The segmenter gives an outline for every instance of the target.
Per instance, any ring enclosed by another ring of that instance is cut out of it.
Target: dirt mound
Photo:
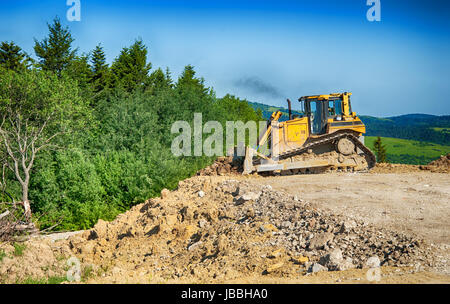
[[[67,275],[65,270],[67,258],[72,254],[67,244],[63,242],[57,244],[47,240],[40,240],[32,239],[22,243],[17,243],[13,245],[9,243],[0,243],[0,283],[20,283],[29,280],[36,282],[53,278],[63,278]]]
[[[231,157],[220,157],[211,165],[201,170],[196,174],[199,176],[215,176],[232,175],[241,174],[243,171],[243,164],[242,160],[234,159],[230,156]]]
[[[384,266],[433,266],[433,257],[423,242],[391,231],[375,228],[341,216],[335,216],[317,210],[296,197],[272,190],[270,186],[255,186],[242,181],[205,177],[195,177],[180,183],[178,190],[171,192],[165,190],[162,198],[153,199],[132,209],[109,223],[101,221],[91,230],[69,239],[71,250],[85,264],[90,264],[98,275],[92,282],[158,282],[170,280],[183,280],[193,282],[219,282],[253,276],[269,278],[294,278],[310,272],[368,267],[367,262],[372,259]]]
[[[161,196],[134,207],[111,222],[99,221],[93,229],[72,236],[67,240],[30,240],[22,257],[14,256],[14,248],[7,244],[6,255],[0,265],[0,279],[4,282],[14,282],[33,277],[65,276],[67,258],[75,255],[81,262],[85,281],[93,283],[155,283],[174,282],[203,283],[242,282],[251,278],[252,282],[287,282],[306,279],[311,272],[331,273],[329,277],[318,276],[317,280],[327,282],[340,280],[342,274],[333,275],[334,271],[344,271],[345,276],[366,273],[359,269],[382,265],[384,273],[394,273],[390,266],[407,266],[400,271],[415,271],[438,264],[432,249],[423,241],[384,229],[375,228],[360,221],[322,211],[298,197],[274,190],[268,184],[256,185],[246,178],[200,176],[179,183],[177,191],[162,190]]]
[[[375,167],[370,170],[371,173],[406,173],[415,172],[428,171],[434,173],[450,173],[450,166],[441,165],[437,165],[433,162],[428,165],[413,165],[401,164],[381,163],[377,163]]]
[[[377,163],[376,166],[369,172],[376,173],[405,173],[414,172],[427,171],[435,173],[450,173],[450,152],[448,155],[442,156],[438,159],[431,162],[427,165],[413,165],[399,164],[381,163]]]
[[[438,159],[433,161],[428,164],[430,166],[434,166],[444,168],[450,168],[450,153],[446,154],[448,155],[442,156]]]
[[[370,170],[371,173],[403,173],[414,172],[418,172],[422,171],[421,166],[417,165],[396,164],[386,163],[377,163],[375,167]]]

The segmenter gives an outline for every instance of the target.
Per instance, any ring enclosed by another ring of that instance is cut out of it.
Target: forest
[[[159,194],[163,188],[175,189],[179,181],[195,174],[200,169],[212,163],[213,157],[172,156],[171,143],[176,134],[171,134],[171,125],[176,121],[182,120],[192,123],[194,113],[202,113],[204,121],[215,120],[224,125],[226,121],[239,120],[244,122],[262,120],[262,112],[253,110],[246,100],[230,95],[218,98],[212,88],[205,86],[205,80],[197,76],[193,66],[187,64],[178,79],[173,79],[169,68],[152,67],[149,49],[139,38],[132,45],[124,47],[111,64],[106,63],[105,51],[100,43],[88,54],[80,54],[69,28],[62,25],[60,19],[56,18],[48,24],[48,35],[41,41],[35,39],[34,51],[36,56],[31,56],[11,40],[0,43],[0,160],[2,165],[1,192],[0,202],[10,200],[6,193],[11,194],[15,202],[23,207],[28,221],[32,221],[39,229],[76,230],[92,227],[99,219],[112,220],[115,216],[131,207]]]

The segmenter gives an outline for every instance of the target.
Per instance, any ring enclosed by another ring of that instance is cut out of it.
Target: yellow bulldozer
[[[249,174],[253,172],[265,172],[278,173],[283,175],[318,172],[328,170],[351,171],[363,171],[372,168],[376,163],[375,155],[364,145],[364,139],[363,135],[366,131],[365,125],[352,110],[350,98],[352,94],[347,92],[325,95],[306,96],[299,98],[302,115],[292,115],[291,100],[288,99],[289,119],[281,122],[282,113],[278,111],[273,113],[267,123],[267,127],[258,140],[257,146],[253,148],[249,146],[246,147],[244,163],[244,174]],[[268,147],[270,152],[266,153],[261,151],[261,147]]]

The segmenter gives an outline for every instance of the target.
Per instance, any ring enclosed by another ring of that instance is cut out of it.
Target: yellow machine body
[[[367,161],[368,167],[374,164],[375,158],[369,149],[359,142],[363,140],[362,136],[366,131],[366,127],[357,115],[351,111],[350,93],[338,93],[334,94],[307,96],[299,98],[304,112],[304,117],[295,117],[291,115],[290,103],[288,99],[290,120],[279,122],[282,112],[274,112],[269,120],[265,133],[259,138],[258,148],[269,143],[270,155],[264,155],[260,151],[248,147],[244,167],[244,173],[249,173],[253,171],[273,171],[311,168],[316,167],[340,167],[351,167],[361,169]],[[304,156],[308,151],[310,156],[312,149],[318,157],[309,157],[306,161]],[[358,152],[362,157],[366,156],[367,160],[355,159]],[[253,157],[258,156],[262,159],[255,164]],[[348,155],[353,155],[353,161],[349,159]]]

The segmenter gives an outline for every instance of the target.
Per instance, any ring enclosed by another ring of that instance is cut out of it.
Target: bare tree
[[[25,216],[28,221],[31,217],[31,209],[28,197],[28,192],[30,180],[30,172],[33,166],[37,153],[41,150],[49,146],[53,138],[60,134],[60,132],[56,132],[48,136],[44,136],[45,127],[52,118],[52,114],[45,118],[39,128],[35,127],[28,127],[30,117],[22,118],[18,110],[13,113],[10,110],[9,113],[3,113],[0,123],[0,136],[6,149],[8,157],[4,165],[3,172],[3,177],[5,167],[11,170],[20,184],[22,189],[22,199],[21,203],[25,211]],[[6,122],[8,122],[8,128],[6,128]],[[4,178],[3,183],[7,182]]]
[[[11,171],[21,186],[22,192],[21,202],[23,206],[26,220],[31,221],[31,207],[29,199],[29,190],[31,171],[39,152],[54,145],[54,141],[57,137],[70,131],[72,127],[82,122],[86,112],[86,106],[79,96],[76,83],[64,78],[60,78],[45,72],[27,71],[23,73],[1,70],[0,75],[0,138],[3,149],[6,154],[5,167]]]

